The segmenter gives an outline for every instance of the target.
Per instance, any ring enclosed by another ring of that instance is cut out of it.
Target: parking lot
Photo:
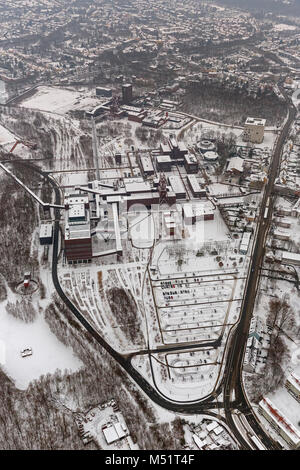
[[[195,277],[155,281],[153,285],[154,296],[156,305],[158,318],[163,339],[165,344],[179,343],[200,341],[215,341],[221,334],[223,328],[227,321],[227,316],[230,304],[234,297],[236,281],[228,276],[223,279],[219,279],[217,283],[213,277]]]

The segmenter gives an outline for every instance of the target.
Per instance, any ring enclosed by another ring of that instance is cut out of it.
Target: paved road
[[[268,182],[266,186],[261,208],[256,241],[251,261],[249,275],[242,308],[241,320],[236,329],[231,340],[228,352],[226,365],[224,373],[224,398],[226,419],[228,424],[243,447],[247,447],[240,437],[240,433],[233,420],[231,399],[234,394],[236,400],[239,404],[239,408],[243,411],[249,424],[262,441],[266,448],[271,449],[277,449],[278,445],[267,435],[259,424],[250,406],[242,385],[242,373],[244,352],[256,297],[256,291],[259,278],[260,265],[262,265],[266,236],[271,222],[272,214],[272,202],[271,197],[280,162],[282,149],[291,125],[295,118],[296,112],[294,106],[289,106],[289,117],[285,125],[278,138],[270,169]],[[264,219],[265,208],[270,197],[270,208],[268,214],[268,218]]]

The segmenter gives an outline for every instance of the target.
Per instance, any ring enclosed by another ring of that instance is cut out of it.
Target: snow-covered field
[[[17,140],[19,140],[19,137],[14,134],[8,129],[4,126],[0,124],[0,147],[6,152],[10,152]],[[19,143],[15,148],[13,152],[14,155],[18,155],[21,158],[26,158],[30,157],[31,153],[30,148],[21,143]]]
[[[4,353],[3,362],[1,366],[5,372],[14,382],[17,388],[22,389],[26,389],[31,381],[37,379],[42,375],[49,373],[53,373],[58,369],[63,370],[76,371],[83,365],[79,359],[74,355],[72,349],[62,344],[50,330],[48,325],[41,314],[33,323],[26,323],[7,314],[2,304],[0,310],[0,339]],[[26,348],[32,348],[33,353],[32,356],[22,358],[20,352]]]
[[[11,143],[11,147],[17,138],[7,129],[4,126],[0,125],[0,145],[2,146],[6,144]]]
[[[59,173],[55,174],[55,178],[59,185],[63,187],[72,187],[79,185],[86,185],[88,182],[88,172],[86,171],[69,171],[71,172],[67,172]]]
[[[87,109],[98,106],[104,101],[95,96],[93,92],[83,91],[78,91],[55,87],[42,86],[37,88],[37,90],[34,95],[28,98],[25,98],[21,105],[22,107],[62,114],[66,114],[69,110],[83,109]]]

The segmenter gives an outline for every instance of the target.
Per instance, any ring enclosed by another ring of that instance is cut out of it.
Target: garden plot
[[[66,269],[63,276],[61,276],[61,283],[66,293],[78,307],[84,316],[95,328],[103,337],[107,338],[114,347],[128,350],[132,348],[133,339],[142,343],[143,341],[140,329],[142,316],[141,311],[144,307],[144,302],[147,303],[147,295],[144,300],[141,295],[143,278],[141,268],[137,263],[121,265],[110,265],[101,267],[101,271],[94,265],[89,269],[74,270],[71,275]],[[129,319],[128,312],[125,314],[125,304],[118,310],[123,318],[115,315],[115,311],[111,296],[115,288],[119,292],[114,296],[116,303],[123,295],[125,300],[128,300],[132,313],[132,318]],[[135,302],[137,311],[132,312],[133,304]],[[134,339],[130,333],[136,330],[136,335]],[[128,296],[134,300],[130,300]]]
[[[67,273],[63,276],[62,283],[65,291],[79,308],[82,314],[87,315],[89,319],[97,329],[103,330],[106,326],[106,322],[103,316],[99,297],[97,294],[97,286],[94,279],[91,279],[90,271],[73,272],[71,274]]]

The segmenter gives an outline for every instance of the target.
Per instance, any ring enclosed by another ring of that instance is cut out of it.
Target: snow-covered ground
[[[77,371],[83,364],[74,354],[71,348],[67,347],[57,339],[57,337],[51,332],[47,323],[41,314],[33,323],[25,323],[21,320],[17,319],[6,313],[3,302],[0,307],[0,339],[4,353],[3,362],[1,366],[4,371],[14,382],[17,388],[22,389],[26,389],[31,381],[37,379],[42,375],[49,373],[53,373],[58,369],[62,370]],[[21,350],[26,348],[32,348],[33,355],[25,358],[21,357]]]
[[[87,110],[105,102],[106,101],[95,96],[95,92],[90,92],[86,90],[80,91],[57,87],[39,86],[33,96],[24,99],[21,104],[22,107],[61,114],[65,114],[71,110]]]
[[[7,129],[4,126],[0,125],[0,145],[2,146],[6,144],[12,144],[11,147],[17,138]]]
[[[55,178],[58,183],[61,187],[69,187],[73,188],[75,186],[81,185],[85,185],[87,184],[89,180],[87,171],[72,171],[68,172],[58,173],[55,174]]]

